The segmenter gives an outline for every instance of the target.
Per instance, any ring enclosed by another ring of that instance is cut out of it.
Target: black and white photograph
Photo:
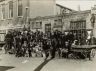
[[[96,0],[0,0],[0,71],[96,71],[96,55],[95,57],[96,51]]]

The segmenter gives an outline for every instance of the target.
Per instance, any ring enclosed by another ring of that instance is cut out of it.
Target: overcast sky
[[[76,10],[78,10],[79,5],[80,7],[80,9],[83,10],[90,10],[92,6],[93,7],[95,4],[96,6],[96,0],[56,0],[56,3],[60,4],[66,7]]]

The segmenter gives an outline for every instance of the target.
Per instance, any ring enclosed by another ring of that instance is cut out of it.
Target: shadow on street
[[[34,71],[40,71],[48,62],[52,60],[53,59],[50,59],[46,60],[35,69]]]
[[[6,71],[10,69],[14,68],[16,67],[6,66],[0,66],[0,71]]]

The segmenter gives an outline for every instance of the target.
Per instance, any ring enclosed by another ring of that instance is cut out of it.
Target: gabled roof
[[[58,6],[62,8],[69,9],[67,10],[76,11],[72,9],[61,5],[60,4],[56,4],[56,6]]]

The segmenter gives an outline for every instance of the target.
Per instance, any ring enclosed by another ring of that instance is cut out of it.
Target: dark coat
[[[51,48],[50,47],[47,43],[47,40],[45,39],[43,39],[43,44],[42,42],[43,46],[43,50],[47,50]]]

